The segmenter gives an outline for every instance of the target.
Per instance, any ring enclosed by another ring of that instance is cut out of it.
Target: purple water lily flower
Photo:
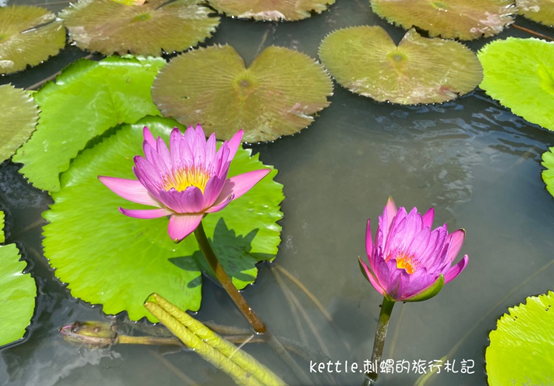
[[[216,139],[213,133],[207,141],[201,126],[197,124],[196,129],[190,126],[183,135],[178,128],[174,128],[170,135],[170,149],[159,136],[157,141],[146,126],[143,132],[144,137],[143,148],[145,157],[135,156],[133,170],[138,180],[133,180],[103,176],[98,176],[99,180],[115,193],[130,201],[158,208],[156,209],[134,210],[119,208],[120,212],[131,217],[146,219],[170,216],[168,230],[169,235],[174,242],[179,242],[195,230],[205,214],[219,211],[226,207],[232,200],[239,198],[270,172],[270,169],[255,170],[227,179],[230,164],[241,142],[243,131],[237,132],[230,141],[225,141],[216,153]]]
[[[417,208],[413,208],[409,213],[402,207],[397,210],[396,205],[390,197],[384,209],[383,215],[379,217],[379,225],[377,230],[375,243],[373,243],[369,219],[367,224],[366,244],[369,266],[360,260],[364,273],[375,289],[389,300],[396,301],[419,301],[428,299],[438,293],[444,284],[449,282],[459,275],[466,267],[469,258],[466,254],[454,267],[452,264],[459,252],[465,239],[465,232],[462,228],[448,235],[447,225],[431,230],[434,214],[434,208],[429,209],[423,216],[417,212]]]

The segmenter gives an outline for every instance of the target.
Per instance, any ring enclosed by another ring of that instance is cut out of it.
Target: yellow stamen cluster
[[[387,261],[394,257],[396,261],[397,267],[399,269],[405,269],[407,273],[411,275],[418,269],[419,263],[413,256],[404,252],[400,252],[389,255],[386,261]]]
[[[194,186],[200,189],[203,193],[210,176],[207,171],[202,168],[196,167],[187,167],[181,169],[175,170],[170,174],[166,176],[162,186],[164,190],[168,191],[172,188],[174,188],[178,191],[183,191],[190,186]]]

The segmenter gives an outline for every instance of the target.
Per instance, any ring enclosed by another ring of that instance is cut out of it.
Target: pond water
[[[318,340],[301,316],[301,330],[274,274],[276,264],[295,275],[319,300],[334,319],[334,327],[300,289],[281,274],[288,288],[296,295],[334,362],[362,363],[370,357],[381,297],[360,274],[356,257],[365,255],[365,224],[369,217],[375,225],[388,196],[393,196],[398,206],[417,207],[423,212],[434,205],[437,224],[448,223],[450,231],[464,227],[468,233],[462,253],[469,255],[469,264],[463,274],[447,285],[437,297],[422,303],[396,304],[383,358],[427,362],[440,359],[448,353],[460,368],[462,359],[474,364],[470,374],[440,372],[425,385],[486,385],[484,354],[489,334],[508,307],[523,302],[526,297],[552,290],[554,235],[554,202],[541,179],[540,155],[554,144],[552,134],[510,113],[479,90],[443,105],[403,107],[374,102],[335,85],[330,107],[322,111],[312,125],[298,134],[271,143],[251,145],[263,162],[280,170],[276,180],[284,185],[282,242],[274,265],[262,264],[257,282],[242,293],[275,334],[303,342],[321,350]],[[0,209],[6,212],[7,242],[15,242],[30,265],[39,289],[36,312],[24,342],[0,350],[0,384],[17,386],[120,385],[230,385],[232,380],[190,351],[172,353],[157,347],[114,346],[110,349],[94,350],[70,345],[61,339],[57,329],[76,320],[114,320],[104,315],[100,306],[91,306],[71,297],[43,258],[41,244],[41,214],[52,202],[48,195],[31,187],[17,171],[19,166],[6,161],[0,167]],[[366,0],[340,0],[327,12],[296,23],[263,23],[224,18],[215,35],[206,44],[231,44],[249,63],[269,44],[294,48],[316,59],[319,42],[334,29],[364,24],[381,25],[398,41],[404,32],[373,15]],[[200,320],[244,327],[248,326],[221,288],[205,279],[202,308],[196,316]],[[60,55],[29,71],[0,79],[25,88],[57,71],[85,53],[69,46]],[[284,377],[291,385],[299,384],[266,346],[249,344],[245,349]],[[379,385],[413,385],[420,375],[406,372],[381,376]],[[332,374],[337,385],[361,385],[362,374]],[[67,2],[17,1],[17,3],[38,4],[58,12]],[[315,384],[331,384],[332,380],[325,374],[311,374]],[[517,23],[547,34],[548,30],[518,17]],[[530,37],[512,28],[499,36]],[[492,39],[485,39],[467,44],[475,50]],[[309,371],[309,362],[301,362],[301,366]]]

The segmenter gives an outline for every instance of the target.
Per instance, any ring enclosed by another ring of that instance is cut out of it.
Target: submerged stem
[[[236,305],[256,332],[262,334],[266,332],[266,328],[262,321],[257,316],[253,310],[251,309],[246,301],[236,288],[229,277],[223,269],[211,247],[204,230],[202,222],[200,222],[194,233],[201,250],[216,277]]]
[[[372,351],[371,363],[375,365],[375,368],[365,374],[366,375],[363,386],[369,386],[374,384],[378,376],[378,371],[382,357],[390,316],[395,302],[387,299],[384,296],[380,312],[374,340],[373,353]]]

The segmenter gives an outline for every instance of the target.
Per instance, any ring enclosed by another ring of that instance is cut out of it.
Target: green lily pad
[[[115,53],[124,54],[161,56],[162,52],[184,51],[204,40],[214,32],[219,23],[219,17],[209,17],[210,9],[200,5],[201,0],[179,0],[172,2],[165,0],[150,0],[142,5],[126,4],[109,0],[80,0],[60,13],[60,17],[68,28],[70,38],[75,41],[78,47],[92,51],[97,51],[107,55]]]
[[[168,218],[146,220],[127,217],[118,212],[118,207],[137,209],[146,207],[128,201],[116,195],[98,181],[97,175],[106,175],[123,178],[135,178],[132,170],[134,156],[142,154],[143,127],[148,126],[154,135],[167,139],[176,122],[164,118],[148,117],[133,125],[125,125],[114,134],[92,148],[84,151],[74,160],[70,169],[61,176],[62,188],[51,195],[55,202],[44,216],[50,223],[44,227],[44,251],[58,278],[67,283],[72,295],[94,304],[103,304],[104,313],[113,314],[126,310],[133,321],[146,316],[153,320],[142,305],[149,294],[156,291],[180,308],[196,311],[200,307],[202,278],[195,256],[199,250],[194,233],[176,245],[167,234]],[[223,242],[228,250],[247,251],[252,258],[248,264],[234,264],[228,259],[222,259],[222,264],[239,289],[253,282],[256,276],[255,262],[265,259],[270,260],[275,257],[280,239],[280,226],[275,223],[283,217],[278,207],[283,198],[282,186],[272,180],[278,171],[274,170],[251,190],[219,212],[207,215],[203,221],[207,236],[214,241],[214,251],[221,251]],[[229,176],[265,167],[256,156],[250,157],[251,151],[239,149],[231,165]],[[215,230],[222,217],[226,228]],[[233,229],[236,237],[232,237],[227,229]]]
[[[26,263],[18,260],[20,259],[19,251],[15,244],[0,245],[0,285],[0,322],[0,346],[14,342],[20,339],[24,336],[26,328],[30,323],[35,308],[36,286],[34,279],[28,274],[22,274],[26,267]],[[4,213],[0,211],[0,242],[4,241],[3,225]]]
[[[486,369],[488,376],[488,385],[493,386],[518,385],[554,385],[554,307],[554,292],[544,295],[528,297],[526,303],[509,309],[509,314],[505,314],[498,320],[497,329],[490,333],[490,345],[486,351]]]
[[[542,180],[546,183],[546,187],[552,196],[554,196],[554,147],[551,147],[547,152],[543,153],[542,158],[543,160],[542,165],[547,169],[542,172]]]
[[[285,0],[209,0],[210,5],[220,12],[227,14],[225,15],[241,18],[252,18],[256,20],[273,21],[285,20],[290,21],[301,20],[310,17],[312,11],[319,14],[326,10],[330,5],[334,4],[335,0],[299,0],[295,1]]]
[[[239,128],[244,130],[243,142],[272,141],[284,135],[292,135],[311,124],[314,114],[328,106],[327,96],[332,95],[332,83],[322,66],[306,55],[290,49],[272,46],[265,49],[252,63],[247,70],[243,60],[232,46],[224,45],[190,51],[174,59],[159,73],[154,82],[152,92],[154,101],[164,116],[173,118],[185,125],[200,123],[207,134],[216,133],[217,138],[223,140],[230,139]]]
[[[508,25],[514,22],[514,14],[518,11],[512,0],[444,0],[440,1],[422,0],[371,0],[371,6],[374,12],[381,17],[406,29],[417,27],[429,32],[429,36],[440,36],[444,38],[457,38],[463,40],[469,40],[497,35]]]
[[[98,62],[86,60],[80,60],[70,65],[52,82],[47,83],[34,97],[41,111],[38,125],[30,140],[20,148],[14,156],[13,161],[25,164],[19,171],[37,188],[50,191],[58,191],[60,186],[59,173],[68,169],[70,162],[86,145],[89,140],[120,123],[133,123],[146,115],[160,115],[151,98],[150,89],[155,75],[166,62],[161,58],[128,58],[110,57]]]
[[[505,40],[497,40],[485,46],[479,51],[478,56],[483,66],[484,76],[480,86],[489,96],[500,101],[502,105],[511,109],[513,113],[522,117],[528,121],[539,125],[550,130],[554,130],[554,69],[554,42],[547,42],[533,38],[528,39],[509,38]]]
[[[527,18],[539,23],[549,26],[554,26],[554,0],[515,0],[519,10],[519,14],[524,16]]]
[[[0,7],[0,74],[12,73],[25,69],[27,65],[36,65],[56,54],[65,46],[66,38],[66,31],[61,22],[55,21],[55,15],[44,8],[29,6],[11,6],[7,7]]]
[[[439,103],[454,99],[473,90],[482,79],[482,68],[475,54],[461,43],[435,38],[423,38],[413,29],[409,30],[397,47],[385,30],[377,26],[359,26],[336,31],[327,36],[322,42],[319,49],[319,57],[336,81],[353,92],[382,102],[387,101],[400,104]]]
[[[25,90],[15,88],[10,85],[0,85],[0,162],[11,157],[20,146],[28,139],[35,128],[38,117],[38,111],[37,106],[29,95]]]

